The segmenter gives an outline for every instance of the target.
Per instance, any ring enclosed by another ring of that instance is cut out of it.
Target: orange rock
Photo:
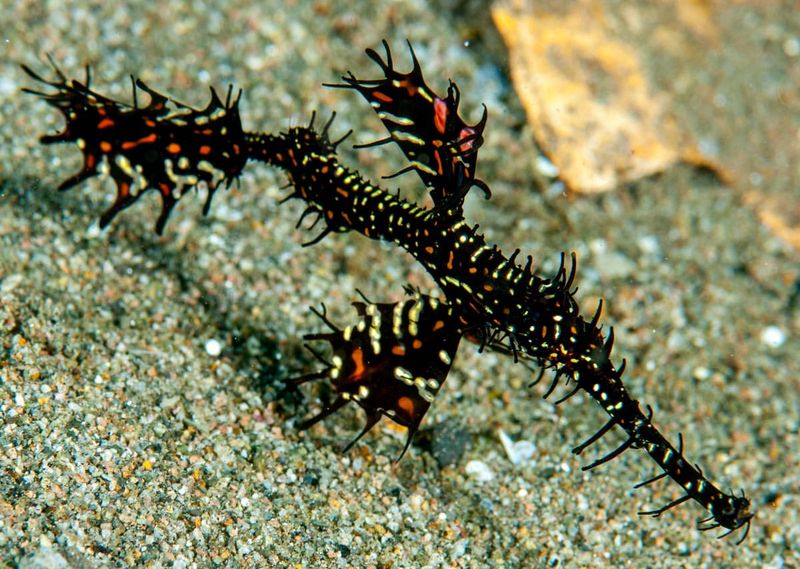
[[[601,3],[595,0],[581,0],[558,12],[533,7],[521,8],[519,1],[511,8],[495,6],[492,11],[493,18],[508,47],[512,78],[540,148],[559,169],[559,176],[571,191],[586,193],[607,191],[621,184],[662,171],[679,160],[712,169],[719,174],[721,169],[698,150],[687,133],[681,129],[669,112],[669,98],[652,87],[644,73],[635,48],[614,37],[608,27]]]

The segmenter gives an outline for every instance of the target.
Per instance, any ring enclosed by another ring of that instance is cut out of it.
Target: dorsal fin
[[[440,97],[426,85],[420,66],[413,49],[409,43],[413,67],[409,73],[401,73],[396,70],[387,42],[383,40],[387,60],[370,48],[365,53],[381,67],[384,78],[372,80],[358,79],[351,73],[343,77],[344,83],[327,86],[355,89],[368,100],[389,132],[391,137],[359,146],[364,147],[394,142],[400,147],[410,162],[408,167],[388,177],[392,177],[408,171],[416,171],[427,187],[437,208],[460,208],[466,194],[472,186],[477,186],[489,197],[491,192],[485,183],[475,178],[478,150],[483,141],[482,134],[487,118],[486,106],[480,122],[469,126],[458,114],[460,92],[456,84],[450,80],[446,97]]]

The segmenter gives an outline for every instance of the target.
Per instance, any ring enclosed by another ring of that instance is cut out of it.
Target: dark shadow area
[[[204,310],[204,330],[194,330],[191,322],[178,323],[189,337],[214,336],[224,340],[224,347],[220,356],[227,359],[233,368],[249,377],[253,388],[269,400],[279,400],[286,405],[279,411],[288,417],[303,412],[297,408],[303,397],[297,389],[285,390],[281,381],[293,373],[282,362],[297,362],[297,369],[310,360],[303,355],[301,340],[288,339],[288,343],[280,340],[279,335],[269,330],[259,330],[247,317],[249,306],[230,306],[217,292],[204,284],[202,275],[192,264],[193,255],[168,247],[169,238],[160,237],[150,231],[136,233],[129,228],[110,229],[102,237],[111,257],[118,246],[129,248],[145,260],[130,264],[115,258],[115,268],[119,273],[136,274],[162,272],[170,276],[177,285],[180,297]],[[45,219],[66,227],[75,223],[75,218],[83,219],[87,224],[98,217],[98,206],[82,198],[75,192],[59,192],[42,184],[41,179],[29,176],[0,179],[0,206],[15,209],[15,216],[24,219],[30,234],[40,233],[40,225]],[[112,323],[120,329],[131,312],[121,301],[115,300],[104,307],[112,314]],[[22,236],[8,233],[0,237],[2,247],[11,248],[19,245]],[[78,248],[96,243],[97,239],[73,233],[70,237]],[[289,353],[282,354],[281,343]],[[199,220],[200,231],[204,222]],[[98,345],[104,342],[97,337]],[[206,327],[211,324],[211,333]]]
[[[66,224],[72,215],[92,216],[95,210],[89,204],[74,193],[56,191],[55,187],[50,187],[44,184],[41,178],[26,175],[24,176],[12,176],[0,179],[0,207],[10,207],[19,211],[20,215],[28,219],[32,230],[36,231],[36,224],[46,217]]]

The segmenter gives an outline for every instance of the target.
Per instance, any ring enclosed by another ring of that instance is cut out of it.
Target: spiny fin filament
[[[468,125],[459,115],[460,92],[456,84],[450,80],[446,97],[440,97],[426,85],[419,62],[409,42],[409,49],[412,61],[412,70],[405,74],[396,70],[388,43],[384,40],[385,60],[374,50],[368,49],[366,53],[380,67],[385,77],[372,80],[358,79],[351,73],[343,77],[343,83],[325,85],[357,90],[371,105],[389,132],[391,137],[356,146],[362,148],[394,142],[399,146],[410,162],[409,166],[387,177],[392,177],[411,171],[417,172],[424,184],[430,189],[435,208],[459,210],[469,189],[474,186],[482,190],[487,198],[492,194],[487,185],[475,177],[478,151],[483,142],[482,134],[487,120],[487,113],[485,105],[482,117],[475,125]]]
[[[24,65],[23,70],[35,80],[54,88],[56,92],[46,93],[26,89],[60,110],[66,118],[66,126],[60,134],[41,137],[44,144],[72,142],[77,144],[84,157],[83,169],[62,183],[58,189],[65,190],[100,173],[107,173],[116,182],[117,194],[112,206],[100,217],[100,226],[105,228],[119,212],[135,203],[147,190],[157,191],[161,197],[161,212],[156,223],[156,231],[161,235],[172,208],[186,192],[202,182],[207,186],[208,196],[203,210],[206,214],[214,192],[223,181],[228,185],[239,176],[245,163],[242,126],[238,110],[239,95],[233,100],[231,88],[224,104],[212,87],[211,99],[205,109],[198,110],[174,101],[175,111],[171,112],[169,99],[136,79],[133,88],[133,106],[107,98],[90,89],[88,67],[86,83],[69,79],[51,61],[58,79],[53,81],[45,79]],[[150,98],[149,105],[138,107],[137,88],[146,92]]]

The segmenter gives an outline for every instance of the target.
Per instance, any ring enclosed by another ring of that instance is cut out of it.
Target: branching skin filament
[[[207,212],[216,188],[237,178],[249,159],[263,162],[286,171],[293,189],[286,199],[300,199],[307,205],[302,218],[314,214],[324,229],[306,245],[314,244],[331,233],[357,232],[369,238],[394,243],[409,252],[432,276],[444,297],[440,300],[409,289],[410,299],[396,304],[356,302],[357,322],[342,328],[329,320],[324,309],[316,313],[331,331],[308,335],[305,339],[330,343],[330,357],[307,345],[324,368],[288,381],[294,385],[314,380],[329,380],[338,398],[302,425],[309,427],[352,401],[365,410],[367,424],[352,444],[385,416],[409,429],[404,453],[447,376],[463,336],[479,341],[483,348],[494,349],[556,372],[545,397],[551,394],[562,379],[573,388],[558,404],[582,389],[608,413],[608,422],[594,435],[572,450],[578,455],[616,426],[625,431],[625,443],[583,468],[595,468],[630,448],[644,450],[663,472],[635,487],[670,478],[683,490],[681,496],[660,509],[638,512],[657,517],[673,507],[693,499],[710,514],[698,527],[701,531],[721,527],[729,533],[744,527],[739,544],[748,533],[753,515],[747,496],[724,493],[684,457],[681,437],[676,449],[654,426],[652,408],[640,406],[623,385],[624,362],[612,364],[613,328],[603,335],[599,321],[602,305],[588,318],[581,315],[575,297],[576,259],[564,256],[554,277],[537,276],[531,257],[518,264],[519,249],[507,257],[462,216],[463,199],[474,186],[490,197],[489,185],[476,177],[478,153],[487,119],[486,110],[478,124],[468,125],[458,114],[460,92],[452,81],[443,98],[426,86],[419,62],[411,49],[412,71],[397,72],[385,41],[385,59],[372,50],[366,52],[379,65],[383,77],[366,81],[349,74],[335,87],[356,90],[369,102],[388,130],[388,137],[366,146],[396,143],[410,161],[405,171],[415,171],[430,193],[434,207],[425,209],[381,188],[338,162],[336,141],[329,140],[330,121],[318,130],[313,123],[276,134],[243,131],[238,108],[239,98],[229,90],[224,103],[214,90],[207,108],[199,110],[174,102],[136,79],[133,106],[109,99],[90,89],[89,72],[84,82],[67,78],[54,64],[56,78],[50,81],[24,66],[30,77],[54,90],[47,92],[29,90],[65,114],[66,128],[59,134],[42,137],[42,143],[76,142],[84,157],[83,169],[60,185],[64,190],[98,174],[108,174],[117,184],[117,200],[99,219],[103,227],[150,189],[160,193],[163,208],[155,229],[162,233],[174,204],[202,181],[208,186]],[[151,97],[147,106],[138,106],[137,88]]]

